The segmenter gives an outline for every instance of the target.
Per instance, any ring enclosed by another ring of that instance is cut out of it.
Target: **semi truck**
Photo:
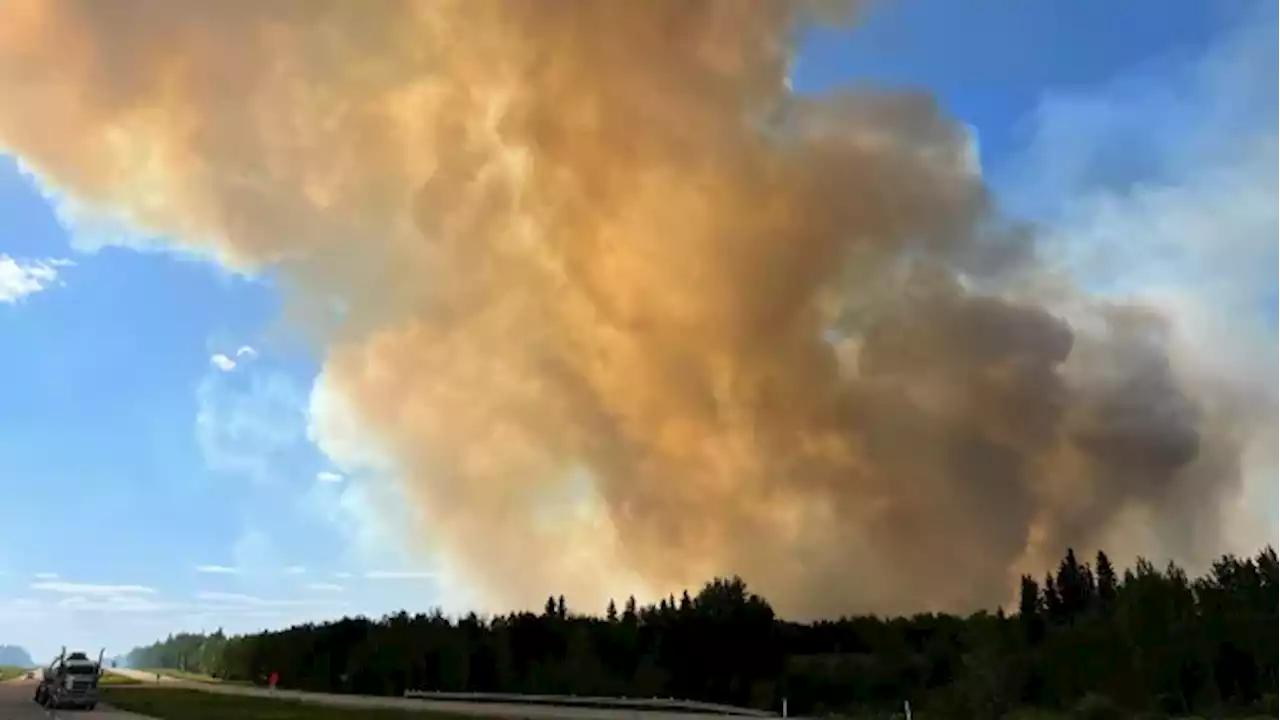
[[[36,689],[34,700],[46,709],[68,708],[95,709],[98,699],[99,681],[102,675],[102,657],[105,647],[99,654],[97,663],[90,659],[82,652],[67,653],[64,647],[58,657],[47,667],[42,669],[42,677]]]

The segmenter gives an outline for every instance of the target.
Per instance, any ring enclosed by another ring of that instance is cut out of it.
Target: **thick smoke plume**
[[[791,616],[862,610],[962,609],[1005,600],[1019,570],[1040,570],[1068,544],[1089,548],[1102,540],[1193,561],[1219,549],[1219,510],[1239,484],[1236,419],[1170,361],[1162,319],[1140,308],[1095,307],[1037,261],[1030,233],[995,216],[961,129],[921,95],[865,92],[820,99],[791,96],[785,84],[797,22],[850,18],[841,3],[650,0],[635,2],[456,0],[219,0],[8,0],[0,14],[0,141],[89,214],[107,214],[243,269],[276,269],[327,349],[323,384],[391,458],[426,520],[420,537],[452,559],[494,605],[536,603],[554,590],[588,603],[636,589],[663,593],[719,573],[738,573]],[[1066,306],[1080,308],[1074,328],[1058,316]]]

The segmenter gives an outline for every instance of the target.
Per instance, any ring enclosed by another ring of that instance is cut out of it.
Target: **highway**
[[[32,700],[37,682],[33,680],[19,679],[0,684],[0,720],[47,720],[54,719],[67,720],[80,717],[91,717],[95,720],[148,720],[136,714],[105,710],[100,708],[89,714],[73,710],[47,712]]]
[[[337,707],[364,708],[387,708],[428,711],[466,716],[493,718],[520,718],[528,720],[706,720],[725,715],[635,708],[602,708],[559,706],[540,704],[451,701],[316,693],[287,690],[269,690],[264,688],[183,681],[162,675],[159,684],[169,687],[183,687],[207,692],[286,699]],[[108,671],[153,684],[157,683],[156,675],[134,670],[112,669]],[[138,717],[126,715],[118,716],[112,715],[113,720],[117,717]],[[0,719],[9,720],[6,715],[0,714]],[[26,702],[35,709],[28,696]]]

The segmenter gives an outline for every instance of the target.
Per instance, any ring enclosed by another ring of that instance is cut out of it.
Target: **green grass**
[[[147,669],[140,671],[154,675],[158,674],[175,679],[186,681],[235,685],[249,685],[250,683],[243,681],[230,681],[200,673],[173,669]]]
[[[32,670],[29,668],[22,668],[14,666],[0,666],[0,682],[6,681],[16,678],[25,677],[26,673]]]
[[[137,685],[142,684],[140,680],[134,678],[107,672],[99,679],[99,686],[132,685]]]
[[[205,674],[174,669],[158,668],[154,669],[144,669],[140,671],[153,675],[157,674],[176,679],[198,682],[221,682],[219,679]]]
[[[151,686],[142,688],[106,687],[101,690],[101,701],[117,709],[142,714],[162,720],[225,720],[230,717],[239,720],[399,720],[456,720],[458,716],[420,711],[365,708],[340,708],[280,699],[239,696],[195,690]]]

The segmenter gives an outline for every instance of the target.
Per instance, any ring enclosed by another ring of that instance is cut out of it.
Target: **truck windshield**
[[[66,669],[67,674],[80,676],[87,675],[95,675],[98,669],[93,665],[69,665]]]

